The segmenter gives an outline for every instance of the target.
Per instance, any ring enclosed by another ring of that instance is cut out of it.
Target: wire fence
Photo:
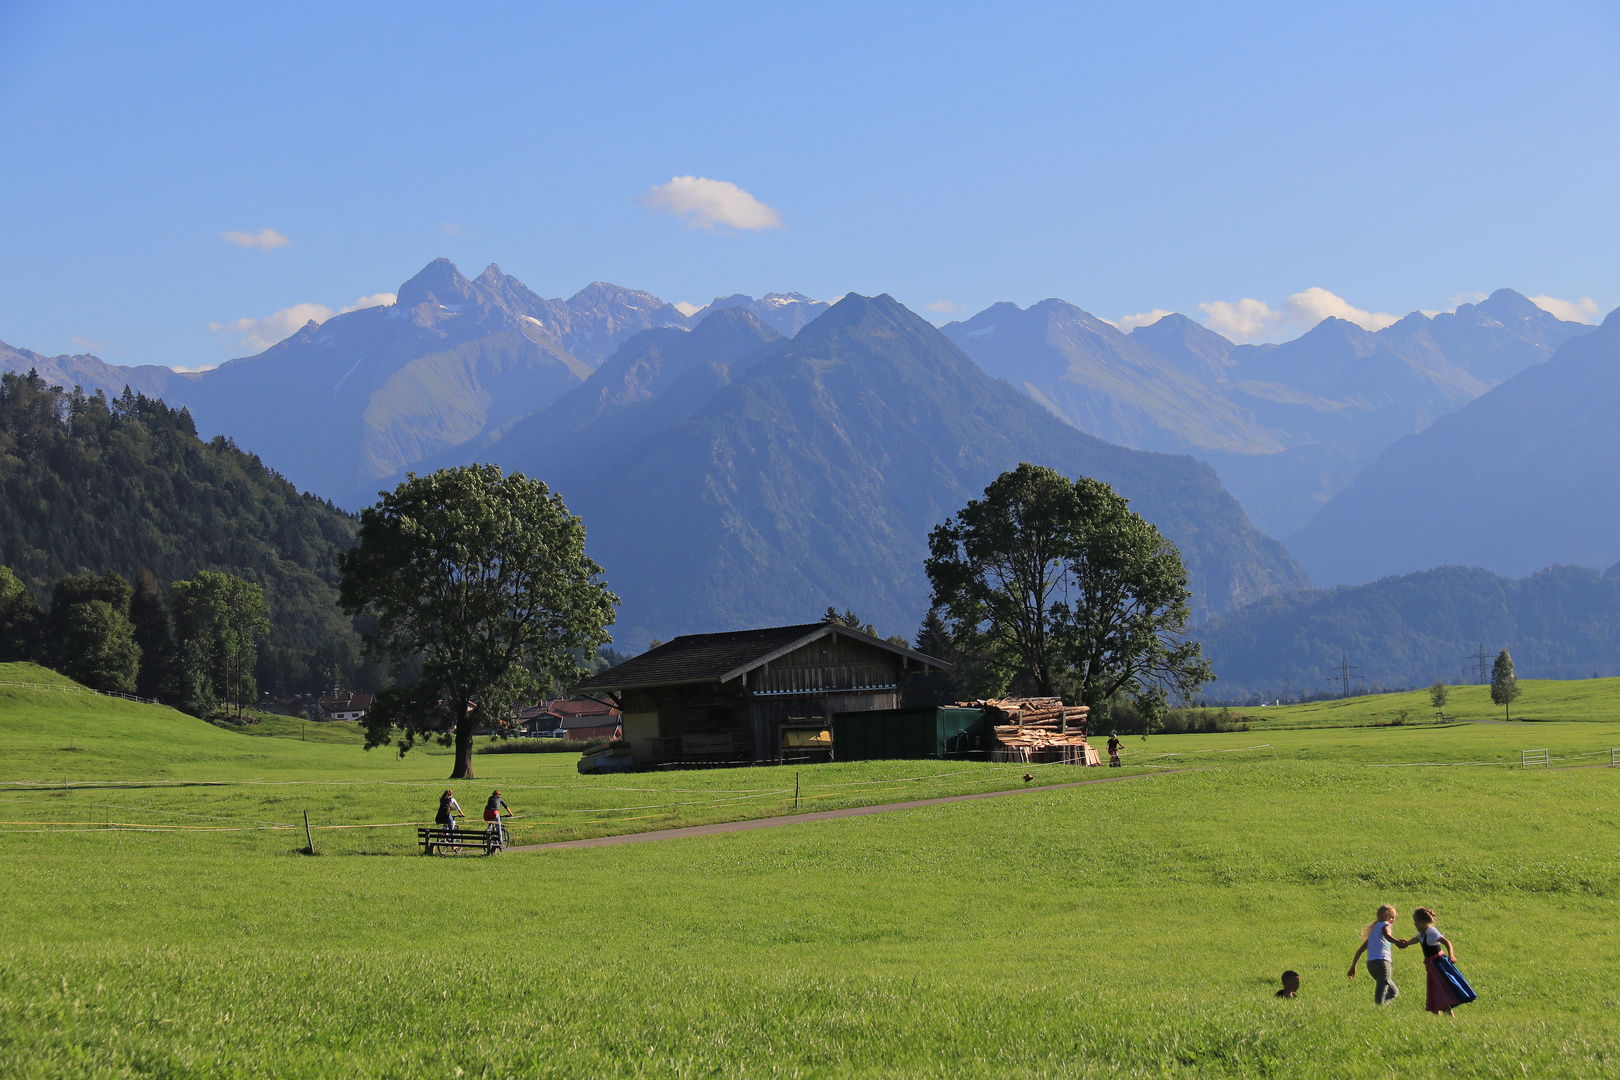
[[[5,687],[39,691],[100,695],[145,704],[161,704],[156,698],[152,699],[116,692],[95,689],[86,687],[4,681],[0,683],[0,687]]]
[[[1393,763],[1367,763],[1366,768],[1446,767],[1502,767],[1520,769],[1534,767],[1559,768],[1555,762],[1580,761],[1593,758],[1607,758],[1608,762],[1599,765],[1620,766],[1620,747],[1580,754],[1553,755],[1546,749],[1522,751],[1519,760],[1466,761],[1462,762],[1425,761]],[[1566,765],[1562,768],[1590,767]]]
[[[951,784],[956,790],[1009,783],[1007,774],[984,776],[978,770],[957,768],[908,776],[836,782],[828,784],[737,789],[673,789],[591,785],[591,791],[634,791],[669,795],[696,794],[711,797],[584,808],[558,808],[509,815],[508,822],[521,827],[609,824],[667,818],[679,812],[729,807],[776,798],[798,804],[841,798],[858,800],[860,805],[882,805],[860,800],[867,795],[883,795],[905,787],[931,783]],[[138,815],[177,816],[222,824],[202,824],[146,821],[0,821],[0,833],[85,832],[112,831],[198,833],[297,831],[306,825],[232,816],[152,809],[119,803],[79,802],[79,806],[134,812]],[[26,781],[0,781],[0,792],[43,792],[77,788],[91,791],[138,787],[167,789],[188,786],[219,787],[352,787],[372,785],[432,789],[443,787],[440,781],[335,780],[331,781],[273,781],[258,779],[231,781],[158,779],[147,781],[88,781],[76,784]],[[309,825],[311,831],[412,828],[430,824],[419,820],[369,823]],[[1229,753],[1272,748],[1270,743],[1248,747],[1151,754],[1152,758],[1172,758],[1208,753]],[[578,785],[531,785],[502,783],[504,791],[580,791]],[[1064,765],[1077,767],[1071,760],[1024,765],[1029,771]],[[652,811],[627,817],[601,816]],[[1149,768],[1169,767],[1144,763]]]

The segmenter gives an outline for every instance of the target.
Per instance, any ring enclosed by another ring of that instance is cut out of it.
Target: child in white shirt
[[[1377,1006],[1399,997],[1399,991],[1392,979],[1391,943],[1404,948],[1404,943],[1390,935],[1390,928],[1398,914],[1395,906],[1386,904],[1377,909],[1375,922],[1364,929],[1364,940],[1353,957],[1347,977],[1355,978],[1357,963],[1364,951],[1367,956],[1367,970],[1374,979],[1374,1001]]]

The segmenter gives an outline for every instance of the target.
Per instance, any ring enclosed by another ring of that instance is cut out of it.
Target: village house
[[[636,769],[674,763],[780,762],[786,749],[811,746],[828,738],[838,713],[898,709],[905,677],[949,668],[946,662],[836,623],[814,624],[681,636],[573,686],[573,693],[594,697],[621,710],[624,747],[617,749]]]
[[[589,698],[558,699],[548,703],[548,710],[558,718],[558,727],[562,729],[565,738],[579,740],[622,739],[621,710],[605,701]]]
[[[332,721],[357,721],[363,718],[371,706],[373,694],[335,693],[320,697],[318,708],[321,715]]]
[[[518,710],[516,720],[519,730],[527,737],[551,737],[589,740],[620,738],[620,711],[607,702],[589,698],[560,698]]]
[[[518,709],[515,717],[516,725],[520,733],[527,737],[562,737],[561,718],[547,708],[548,703],[539,704]]]

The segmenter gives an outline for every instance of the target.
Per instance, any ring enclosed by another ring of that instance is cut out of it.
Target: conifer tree
[[[170,599],[183,648],[184,666],[189,687],[185,697],[199,704],[210,697],[238,707],[238,713],[257,699],[257,685],[253,674],[260,640],[269,628],[262,591],[257,584],[221,572],[202,571],[190,579],[172,583]],[[207,682],[206,694],[199,680]],[[200,650],[192,645],[200,641]]]
[[[1508,650],[1504,648],[1500,652],[1493,665],[1490,689],[1492,702],[1505,707],[1507,720],[1511,720],[1511,703],[1520,696],[1520,688],[1514,672],[1514,665]]]
[[[143,569],[137,575],[130,602],[129,617],[141,656],[135,693],[143,697],[158,699],[177,696],[177,688],[174,684],[178,659],[172,620],[157,580],[150,571]]]

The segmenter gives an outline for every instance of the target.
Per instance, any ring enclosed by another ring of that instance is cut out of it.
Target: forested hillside
[[[304,494],[227,439],[200,440],[188,413],[129,391],[114,400],[49,386],[36,375],[0,375],[0,565],[9,566],[37,598],[44,599],[51,582],[68,574],[117,572],[130,579],[147,569],[164,585],[204,570],[222,570],[258,583],[264,591],[272,627],[258,667],[259,685],[274,692],[308,690],[355,678],[360,639],[334,603],[338,555],[352,543],[354,520],[327,502]]]
[[[1212,700],[1274,699],[1287,684],[1292,693],[1310,695],[1330,690],[1329,677],[1344,659],[1356,666],[1362,689],[1426,686],[1438,679],[1450,684],[1481,681],[1467,657],[1483,646],[1488,658],[1504,647],[1510,650],[1520,678],[1572,679],[1620,673],[1620,565],[1604,573],[1583,567],[1554,567],[1518,581],[1480,569],[1448,566],[1353,587],[1305,591],[1269,597],[1210,623],[1196,634],[1219,679],[1205,691]]]

